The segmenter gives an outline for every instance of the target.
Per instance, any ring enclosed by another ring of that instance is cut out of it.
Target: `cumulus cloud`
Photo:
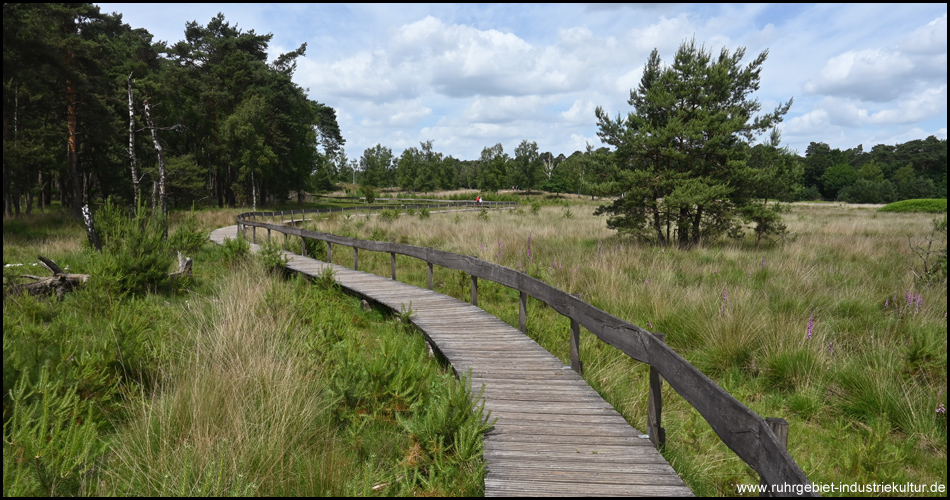
[[[859,98],[863,100],[880,102],[893,99],[907,89],[909,76],[914,68],[910,60],[902,54],[874,49],[867,49],[858,51],[850,51],[830,59],[819,73],[817,78],[805,84],[804,91],[811,94],[839,95]]]
[[[947,52],[947,13],[944,13],[942,16],[917,29],[901,41],[899,45],[901,51],[906,53],[915,54],[942,54],[945,56]]]
[[[598,106],[589,100],[577,99],[567,111],[560,113],[560,115],[566,124],[577,125],[588,125],[592,123],[596,120],[595,115],[595,108]]]
[[[880,124],[902,124],[916,122],[939,116],[947,117],[947,85],[943,85],[937,88],[928,89],[912,95],[905,99],[898,100],[897,109],[885,109],[872,114],[869,119],[869,123]]]
[[[471,105],[463,112],[463,116],[470,121],[484,123],[500,123],[524,119],[530,116],[537,116],[552,99],[538,96],[527,96],[521,97],[511,96],[493,97],[489,96],[485,97],[480,96],[473,99]]]
[[[908,92],[918,92],[923,88],[935,86],[946,82],[947,70],[947,17],[945,12],[942,17],[936,19],[912,32],[893,48],[873,48],[847,51],[829,59],[816,77],[806,82],[803,87],[804,93],[834,96],[851,97],[873,102],[884,102],[907,96]]]
[[[432,114],[432,109],[423,105],[421,97],[409,100],[401,100],[384,103],[378,106],[374,106],[367,112],[368,116],[363,120],[362,125],[372,127],[413,127],[417,125],[420,120]]]

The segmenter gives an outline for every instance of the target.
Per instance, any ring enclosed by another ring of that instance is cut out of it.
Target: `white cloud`
[[[804,85],[804,92],[812,94],[837,95],[859,98],[863,100],[880,102],[895,98],[911,83],[908,77],[914,68],[910,60],[901,54],[873,49],[866,49],[858,51],[850,51],[830,59],[819,73],[818,77]]]
[[[539,96],[527,96],[519,97],[513,96],[491,97],[480,97],[473,98],[472,104],[462,113],[466,120],[481,123],[502,123],[524,119],[538,115],[551,100],[550,98],[543,98]]]
[[[597,105],[588,100],[577,99],[567,111],[560,113],[566,124],[575,125],[588,125],[592,123],[596,120],[594,112]]]
[[[373,115],[363,120],[362,125],[370,127],[413,127],[417,125],[420,120],[432,114],[432,109],[423,105],[421,97],[409,100],[400,100],[381,104],[373,107],[372,111],[368,111]]]
[[[947,13],[945,12],[942,16],[917,29],[901,41],[899,45],[902,52],[914,54],[947,54]]]
[[[913,94],[909,98],[899,100],[897,109],[886,109],[871,114],[869,122],[876,124],[903,124],[916,122],[939,116],[947,117],[947,84],[937,88],[927,89],[921,92]]]

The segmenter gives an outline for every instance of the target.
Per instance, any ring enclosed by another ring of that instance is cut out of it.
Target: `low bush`
[[[888,204],[877,210],[880,212],[896,212],[900,213],[913,212],[936,213],[943,212],[947,212],[947,199],[920,199],[904,200]]]

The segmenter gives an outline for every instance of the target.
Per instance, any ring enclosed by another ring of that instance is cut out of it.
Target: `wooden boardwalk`
[[[459,374],[470,373],[473,395],[483,387],[484,407],[496,421],[494,428],[485,435],[484,455],[487,465],[485,496],[693,496],[690,490],[643,433],[635,429],[574,371],[521,332],[477,307],[442,294],[378,276],[286,252],[289,269],[310,275],[320,275],[327,265],[332,266],[337,280],[347,290],[398,311],[411,308],[415,314],[412,321]],[[236,235],[236,225],[213,231],[209,239],[220,244]]]

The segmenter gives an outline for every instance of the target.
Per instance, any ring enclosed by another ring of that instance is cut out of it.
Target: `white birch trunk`
[[[167,237],[167,215],[166,174],[166,168],[163,149],[158,138],[157,131],[152,120],[150,110],[150,104],[148,100],[144,100],[144,108],[147,124],[151,132],[153,143],[157,153],[159,168],[158,190],[162,216],[165,221],[165,231]]]
[[[252,211],[256,211],[256,203],[257,197],[255,180],[253,168],[251,171],[252,194]]]
[[[137,164],[134,146],[134,119],[133,96],[132,83],[131,76],[131,72],[128,79],[128,99],[129,121],[129,153],[132,179],[133,185],[135,206],[138,207],[140,195],[140,179],[137,170]]]

